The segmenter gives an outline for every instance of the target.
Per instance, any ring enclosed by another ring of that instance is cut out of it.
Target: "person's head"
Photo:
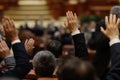
[[[56,40],[53,40],[49,42],[47,46],[47,50],[51,51],[55,56],[56,58],[60,57],[60,56],[62,53],[62,47],[61,42]]]
[[[57,72],[57,74],[58,80],[95,80],[96,79],[95,72],[93,66],[89,63],[81,60],[77,58],[71,58],[67,60],[63,63],[62,62],[62,66],[60,66]]]
[[[93,32],[95,31],[96,26],[96,22],[95,21],[91,21],[89,22],[88,31]]]
[[[35,36],[31,31],[27,30],[23,30],[19,32],[19,37],[22,42],[25,42],[26,39],[30,39],[31,38],[35,39]]]
[[[47,51],[42,51],[38,52],[34,57],[33,60],[33,67],[35,71],[36,75],[40,76],[41,77],[52,77],[52,75],[54,71],[56,63],[55,57],[51,52]]]
[[[111,9],[110,13],[113,14],[114,14],[118,17],[116,18],[120,18],[120,6],[113,6]]]

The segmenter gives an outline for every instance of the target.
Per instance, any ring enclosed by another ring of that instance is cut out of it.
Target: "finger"
[[[6,30],[10,30],[10,26],[9,28],[10,25],[8,21],[9,20],[5,20],[5,24]]]
[[[14,29],[15,29],[14,20],[11,18],[10,17],[11,24]]]
[[[105,18],[105,24],[108,25],[109,24],[108,17],[107,15]],[[108,27],[107,25],[106,28]]]
[[[35,42],[33,38],[32,40],[32,44],[33,46]]]
[[[68,11],[67,13],[66,11],[66,16],[68,22],[69,20]]]
[[[3,40],[2,39],[2,44],[3,48],[8,48],[8,47],[5,41]]]
[[[24,45],[25,43],[25,47],[27,45],[28,41],[28,39],[26,39]]]
[[[5,21],[3,24],[2,22],[3,29],[6,33]]]
[[[2,25],[1,30],[2,36],[5,36],[5,31]]]
[[[12,22],[10,18],[8,18],[9,25],[12,30],[13,24],[12,26]]]
[[[70,11],[69,10],[68,15],[69,21],[73,20],[72,19],[72,16]]]
[[[120,23],[120,17],[119,19],[118,17],[117,22],[116,24],[119,25]]]
[[[101,31],[104,35],[106,35],[106,31],[102,28],[104,27],[100,27]]]
[[[2,39],[0,39],[0,49],[3,49],[2,44]]]
[[[68,23],[66,19],[64,22],[64,26],[67,28],[68,27]]]
[[[113,23],[116,24],[116,15],[113,15]]]
[[[8,28],[6,20],[3,24],[3,26],[5,33],[8,31]]]
[[[29,43],[32,47],[34,44],[34,40],[32,38],[29,40]]]
[[[113,15],[111,13],[109,17],[109,22],[110,24],[113,23]]]
[[[72,11],[70,11],[70,16],[71,20],[74,20],[75,18]]]
[[[3,16],[2,21],[3,24],[5,20],[5,19]]]
[[[75,12],[74,14],[76,21],[78,18],[77,19],[77,14]]]

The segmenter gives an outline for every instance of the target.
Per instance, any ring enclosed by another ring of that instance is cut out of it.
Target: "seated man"
[[[6,39],[10,41],[8,42],[11,42],[14,55],[15,61],[16,61],[16,65],[14,69],[13,70],[5,71],[0,71],[0,77],[12,77],[19,78],[21,79],[25,77],[30,70],[31,69],[28,57],[23,43],[20,41],[16,30],[15,27],[13,20],[8,17],[5,17],[2,19],[3,29],[4,30]],[[4,40],[1,39],[0,42],[0,57],[5,58],[9,57],[9,53],[10,53],[9,49]]]
[[[55,57],[51,52],[47,51],[42,51],[38,52],[34,57],[33,60],[33,68],[35,71],[36,75],[38,75],[40,77],[52,77],[52,75],[54,71],[56,65],[56,61]]]
[[[111,67],[107,75],[105,80],[120,80],[120,79],[119,75],[120,77],[119,71],[120,73],[120,49],[119,51],[120,46],[119,33],[118,25],[120,24],[120,19],[117,19],[116,21],[116,16],[114,15],[110,15],[109,21],[108,22],[108,18],[107,16],[105,20],[106,26],[106,30],[104,30],[101,26],[101,29],[102,33],[108,37],[110,41],[111,53]],[[74,59],[67,60],[60,68],[59,66],[58,73],[58,80],[97,80],[97,77],[92,66],[93,65],[91,65],[88,63],[84,61],[82,61],[78,59],[72,58]],[[72,20],[72,21],[68,23],[73,23],[70,25],[74,25],[74,19],[76,18],[72,18],[73,16],[73,15],[71,16],[69,15],[70,20]],[[73,27],[77,27],[75,26],[69,26],[69,28],[76,29]],[[69,13],[72,14],[72,12]]]

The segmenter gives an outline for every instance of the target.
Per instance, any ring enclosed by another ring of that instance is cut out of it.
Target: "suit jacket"
[[[111,56],[110,60],[111,58],[111,66],[109,71],[107,75],[103,76],[105,77],[100,80],[105,80],[103,79],[107,80],[120,80],[120,49],[119,51],[120,47],[120,43],[115,43],[117,44],[113,44],[110,48]],[[83,58],[83,59],[87,59],[88,58],[88,54],[87,49],[85,45],[85,41],[84,36],[82,33],[78,34],[73,36],[74,44],[76,49],[74,50],[76,50],[75,53],[76,57]],[[103,55],[103,53],[100,57],[96,56],[97,59],[97,57],[101,60],[97,60],[96,63],[98,62],[98,66],[97,64],[96,66],[100,68],[97,68],[95,67],[96,71],[99,71],[96,73],[104,72],[105,71],[104,66],[106,69],[106,65],[104,65],[106,61],[105,62],[106,59],[104,58],[107,58],[107,56],[104,57],[104,55],[107,55],[105,54]],[[99,69],[101,70],[96,70]],[[102,52],[104,53],[104,51]],[[95,65],[92,65],[94,66],[95,66]],[[108,57],[109,58],[109,55]]]
[[[103,38],[103,40],[104,44],[103,45],[101,41],[101,44],[99,41],[99,47],[98,45],[97,49],[98,47],[97,52],[95,56],[95,57],[92,62],[93,66],[94,66],[98,76],[102,79],[106,77],[107,70],[109,61],[109,56],[107,55],[110,55],[105,53],[107,53],[109,49],[106,49],[110,47],[107,45],[104,46],[105,43],[106,45],[106,40],[105,42]],[[88,60],[89,55],[87,49],[85,42],[84,34],[81,33],[73,36],[72,37],[74,42],[75,50],[75,56],[83,59]],[[103,49],[105,49],[105,50],[101,50]],[[102,46],[102,49],[101,48]]]
[[[6,72],[1,72],[1,75],[0,76],[3,77],[13,77],[20,78],[21,79],[25,77],[25,74],[26,76],[29,71],[30,71],[31,67],[30,66],[32,65],[30,65],[28,57],[24,47],[24,44],[22,43],[17,43],[13,45],[12,46],[13,51],[14,55],[14,56],[16,63],[16,65],[14,69]]]
[[[111,67],[107,75],[107,76],[106,80],[120,80],[120,49],[119,51],[120,47],[120,43],[115,43],[117,44],[113,44],[111,47]]]
[[[108,66],[110,62],[110,55],[111,57],[110,52],[109,39],[104,35],[102,33],[100,29],[101,25],[104,29],[106,28],[105,23],[104,21],[100,21],[102,22],[98,22],[96,28],[96,33],[95,31],[96,36],[95,34],[96,47],[95,45],[96,49],[96,54],[94,58],[93,59],[92,63],[94,66],[96,70],[97,74],[101,79],[105,78],[108,72],[109,68]]]

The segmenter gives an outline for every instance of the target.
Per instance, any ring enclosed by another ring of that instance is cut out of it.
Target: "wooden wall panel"
[[[51,12],[51,13],[55,19],[58,19],[60,15],[61,16],[65,15],[65,12],[69,10],[70,10],[77,13],[79,15],[87,11],[89,11],[93,13],[97,11],[101,11],[104,15],[105,14],[109,13],[110,8],[115,5],[119,5],[119,1],[117,0],[86,0],[86,2],[85,3],[81,3],[80,0],[78,0],[78,3],[73,5],[74,4],[69,4],[69,1],[68,3],[69,0],[46,0],[48,1],[48,5]]]

